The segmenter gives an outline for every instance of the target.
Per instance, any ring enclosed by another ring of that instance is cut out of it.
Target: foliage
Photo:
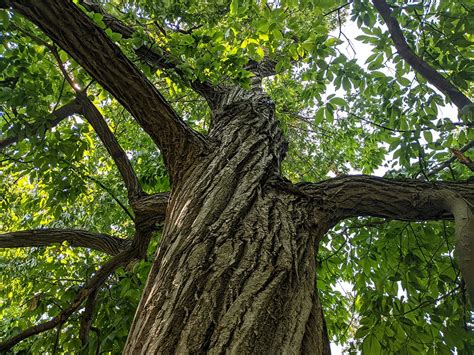
[[[370,1],[285,0],[277,1],[130,0],[104,2],[103,9],[136,30],[130,39],[108,29],[101,14],[88,13],[141,69],[192,128],[205,133],[209,128],[209,112],[206,102],[189,88],[190,82],[207,80],[216,84],[231,80],[249,88],[252,73],[243,68],[251,61],[274,60],[277,74],[265,79],[265,88],[276,104],[278,117],[291,145],[283,170],[290,181],[315,181],[355,171],[367,174],[384,171],[387,176],[419,177],[427,174],[451,156],[450,149],[463,147],[474,139],[472,112],[447,111],[448,100],[432,87],[397,54],[387,32]],[[65,120],[51,130],[45,125],[54,109],[73,100],[74,92],[67,84],[49,47],[53,43],[28,21],[12,11],[0,11],[0,73],[0,137],[16,134],[21,141],[0,152],[0,231],[55,227],[82,228],[125,237],[130,236],[134,224],[117,200],[126,205],[126,195],[118,171],[91,127],[79,115]],[[461,288],[461,281],[453,252],[453,226],[447,222],[417,224],[373,219],[359,219],[344,222],[333,229],[319,252],[319,283],[332,341],[345,345],[349,352],[360,350],[365,354],[392,353],[472,353],[474,346],[474,333],[468,329],[470,312]],[[5,338],[54,315],[72,301],[78,286],[90,277],[105,258],[101,253],[62,245],[45,248],[0,250],[0,338]],[[411,6],[399,0],[390,2],[411,48],[471,98],[473,93],[474,5],[467,2],[423,1]],[[129,157],[147,193],[169,191],[169,182],[159,151],[118,103],[64,52],[58,52],[69,74],[97,105]],[[86,352],[119,352],[123,345],[158,241],[155,235],[147,260],[120,270],[100,289],[97,313]],[[144,45],[180,59],[179,69],[155,70],[138,61],[134,49]],[[363,33],[355,40],[370,45],[371,53],[365,61],[345,50],[348,41],[343,24],[353,21]],[[59,349],[64,353],[78,350],[79,313],[60,328]],[[19,344],[15,351],[31,349],[31,353],[51,352],[57,332],[46,332]],[[462,164],[455,163],[428,178],[460,181],[469,177],[469,170]]]

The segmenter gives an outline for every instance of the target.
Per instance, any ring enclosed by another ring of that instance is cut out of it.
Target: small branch
[[[100,286],[104,283],[111,274],[119,267],[127,263],[136,257],[134,251],[127,250],[117,255],[103,265],[89,281],[84,286],[77,294],[71,304],[65,308],[57,315],[48,321],[39,324],[26,329],[18,334],[0,343],[0,351],[5,352],[20,342],[32,336],[46,331],[52,329],[61,324],[63,324],[68,320],[70,316],[78,310],[84,300]]]
[[[37,121],[30,126],[34,127],[34,131],[37,132],[42,127],[46,127],[46,129],[50,129],[58,125],[62,121],[66,118],[72,115],[80,112],[81,107],[76,100],[75,100],[68,103],[56,110],[51,113],[51,118],[45,122],[41,121]],[[13,144],[21,140],[19,135],[13,135],[0,140],[0,151]],[[25,134],[20,135],[25,138],[30,138]]]
[[[345,112],[352,117],[382,129],[396,133],[415,133],[421,131],[429,131],[435,129],[440,129],[449,130],[441,124],[439,124],[434,127],[421,127],[418,129],[409,130],[397,129],[386,126],[378,123],[345,110],[340,110]],[[464,123],[452,122],[449,124],[458,127],[474,127],[474,123]]]
[[[450,166],[453,162],[457,160],[456,154],[452,156],[452,157],[441,163],[430,171],[426,173],[426,177],[431,177],[445,168]],[[460,153],[464,153],[474,147],[474,140],[457,150],[456,151]]]
[[[128,192],[129,201],[139,198],[143,193],[139,182],[135,172],[125,152],[120,145],[115,136],[111,131],[103,117],[95,106],[87,97],[84,93],[78,93],[79,101],[82,105],[82,113],[84,116],[94,129],[97,134],[115,163],[122,177]]]
[[[396,314],[393,316],[398,317],[403,316],[414,311],[418,309],[423,308],[432,304],[435,304],[440,301],[452,295],[461,288],[459,287],[461,286],[457,286],[446,294],[442,295],[436,299],[431,301],[425,301],[403,313]]]
[[[324,17],[328,16],[333,13],[336,12],[338,12],[345,7],[351,4],[352,2],[353,1],[349,1],[344,4],[339,6],[339,7],[333,9],[323,14]]]
[[[457,159],[460,163],[467,166],[470,170],[474,172],[474,161],[473,161],[468,157],[465,156],[460,150],[456,149],[451,149],[452,152]]]
[[[109,194],[112,199],[118,204],[131,220],[135,220],[133,215],[120,199],[113,193],[113,191],[104,184],[101,181],[94,177],[84,173],[76,170],[76,167],[66,160],[62,160],[65,164],[69,165],[72,171],[80,177],[84,177],[89,180],[93,182],[102,189]]]
[[[421,75],[431,84],[450,98],[450,99],[460,110],[467,105],[472,104],[471,100],[467,97],[456,87],[440,74],[432,67],[415,54],[413,50],[409,46],[405,38],[397,20],[393,17],[391,9],[385,0],[372,0],[374,6],[382,17],[388,28],[390,35],[399,54],[413,69]]]
[[[129,247],[131,242],[130,240],[114,237],[100,233],[92,233],[87,231],[75,229],[37,229],[33,230],[18,231],[0,234],[0,248],[36,247],[47,246],[67,242],[74,247],[85,247],[112,255],[116,255]]]
[[[53,348],[52,354],[55,355],[57,354],[58,346],[59,346],[59,342],[62,326],[62,324],[59,324],[57,328],[55,339],[54,345]]]
[[[53,45],[38,37],[18,26],[12,24],[12,28],[20,32],[24,35],[30,37],[34,41],[39,44],[45,47],[49,50],[56,60],[58,64],[59,68],[65,79],[70,85],[74,91],[78,92],[79,90],[76,83],[74,81],[70,76],[65,67],[61,59],[57,48]]]

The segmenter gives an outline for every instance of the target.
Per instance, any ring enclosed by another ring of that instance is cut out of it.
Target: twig
[[[341,10],[343,8],[351,4],[353,1],[351,0],[346,3],[323,14],[324,18],[325,17],[335,12],[337,12]]]
[[[445,168],[449,166],[455,161],[457,160],[457,158],[454,154],[452,157],[441,163],[430,171],[425,174],[429,177],[430,177],[434,175]],[[458,152],[463,153],[469,150],[473,147],[474,147],[474,139],[467,144],[458,150],[457,149]]]
[[[398,317],[403,316],[416,310],[422,308],[440,301],[450,296],[460,289],[462,285],[459,285],[447,293],[443,295],[432,301],[426,301],[422,302],[418,305],[413,308],[412,308],[407,311],[402,313],[396,314],[393,316]]]

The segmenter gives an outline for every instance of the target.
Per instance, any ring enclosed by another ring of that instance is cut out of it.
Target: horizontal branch
[[[201,136],[189,128],[175,112],[153,85],[93,21],[72,2],[59,0],[39,1],[12,0],[8,3],[18,12],[34,23],[60,47],[79,63],[92,77],[108,91],[128,110],[141,126],[152,138],[162,152],[172,175],[179,172],[180,165],[184,161],[188,161],[186,157],[197,152],[203,141]]]
[[[54,328],[59,325],[64,324],[69,318],[73,314],[77,311],[85,299],[99,288],[117,268],[128,263],[135,257],[135,253],[133,251],[127,250],[115,256],[103,265],[89,280],[77,294],[71,304],[50,320],[26,329],[18,334],[4,341],[0,342],[0,352],[5,352],[20,342],[30,337]]]
[[[312,184],[297,184],[298,189],[307,195],[321,201],[336,221],[346,218],[362,216],[368,216],[409,221],[421,221],[447,219],[454,219],[454,214],[441,204],[435,203],[438,199],[436,194],[440,191],[448,191],[463,197],[474,206],[474,182],[431,182],[409,179],[392,179],[362,175],[356,176],[345,176]]]
[[[143,194],[141,187],[135,172],[125,152],[108,126],[102,115],[91,101],[87,97],[83,92],[78,94],[79,101],[82,106],[82,113],[97,134],[115,163],[121,175],[127,189],[129,201],[137,198]]]
[[[130,240],[114,237],[100,233],[92,233],[87,231],[75,229],[37,229],[33,230],[18,231],[0,234],[0,248],[36,247],[48,246],[65,242],[74,247],[85,247],[112,255],[116,255],[128,248],[131,244]]]
[[[372,0],[374,6],[380,14],[388,28],[390,35],[399,54],[414,70],[420,74],[431,84],[450,98],[453,103],[460,109],[472,103],[470,99],[463,94],[462,92],[427,63],[415,54],[413,50],[408,45],[398,22],[392,14],[392,11],[385,0]]]
[[[51,114],[51,118],[44,120],[40,120],[30,125],[31,128],[34,133],[32,134],[37,134],[40,129],[42,128],[46,130],[52,128],[56,126],[62,121],[66,118],[81,111],[81,107],[79,103],[75,100],[74,100],[55,110]],[[0,151],[13,144],[16,143],[22,139],[31,137],[31,135],[27,135],[25,131],[22,135],[12,135],[0,140]]]

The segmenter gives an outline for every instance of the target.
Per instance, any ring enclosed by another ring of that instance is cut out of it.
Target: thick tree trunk
[[[326,223],[314,224],[314,214],[307,216],[307,199],[278,187],[279,164],[284,154],[285,144],[273,117],[273,105],[263,97],[258,97],[225,107],[216,117],[211,152],[195,163],[174,188],[169,205],[165,232],[140,305],[135,318],[124,353],[130,354],[211,353],[257,354],[294,353],[322,354],[330,351],[320,303],[316,288],[316,258],[317,244],[329,227]],[[327,220],[321,213],[320,221]]]

